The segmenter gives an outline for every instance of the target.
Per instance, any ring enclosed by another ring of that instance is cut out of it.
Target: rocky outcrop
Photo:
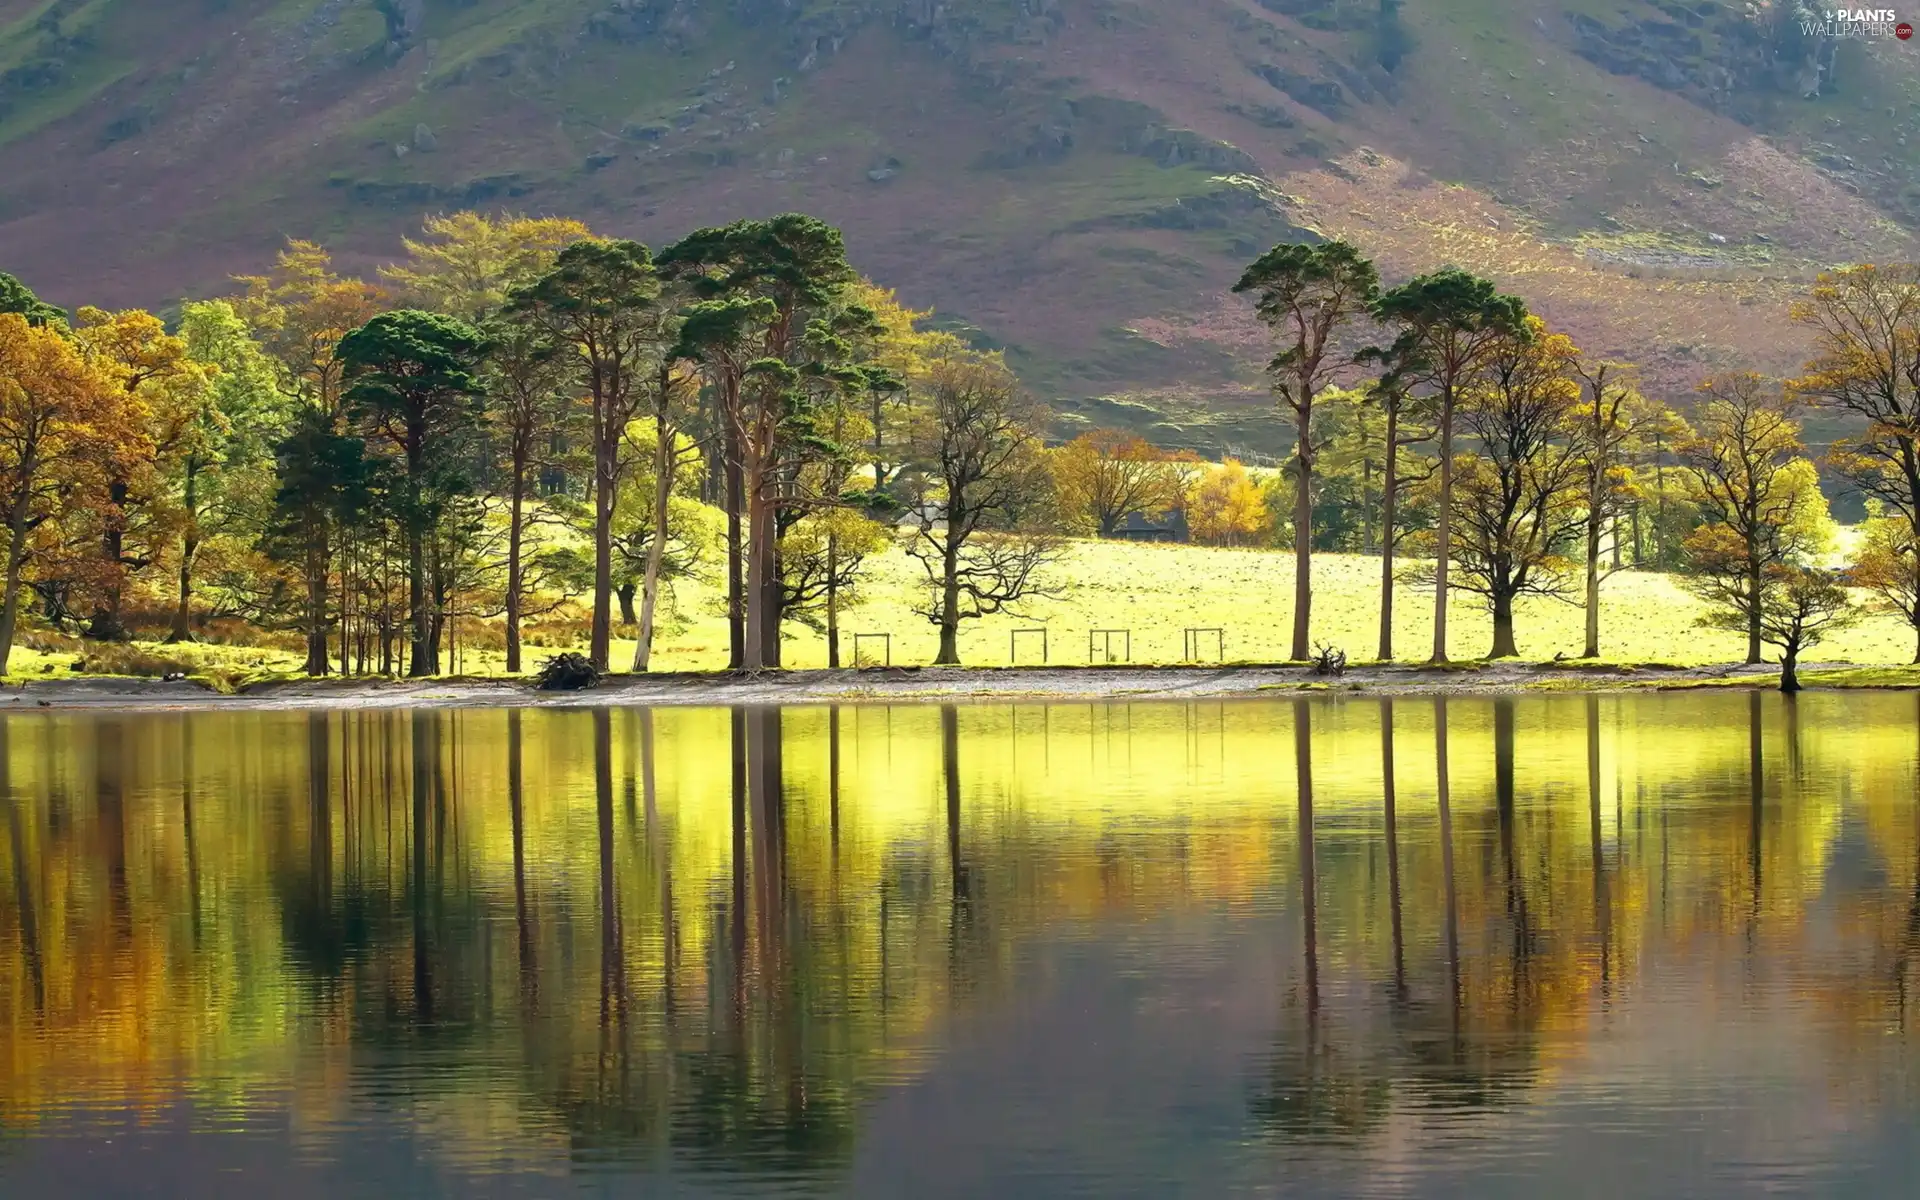
[[[1242,149],[1191,130],[1170,126],[1161,112],[1145,104],[1103,96],[1089,96],[1053,102],[1036,116],[1016,126],[1000,147],[986,155],[982,166],[1009,168],[1064,159],[1080,147],[1145,157],[1165,168],[1200,166],[1227,173],[1259,174],[1258,163]]]
[[[1257,63],[1253,68],[1256,74],[1296,102],[1337,119],[1342,115],[1347,105],[1346,91],[1339,82],[1315,78],[1269,63]]]
[[[1231,144],[1207,138],[1191,130],[1166,128],[1158,125],[1149,125],[1130,137],[1122,148],[1130,153],[1149,158],[1166,168],[1188,165],[1198,165],[1225,172],[1257,174],[1260,166],[1252,156]]]
[[[1318,233],[1293,222],[1284,197],[1263,177],[1251,175],[1215,176],[1204,190],[1149,209],[1088,219],[1069,227],[1071,232],[1107,228],[1139,228],[1187,231],[1229,229],[1260,235],[1249,246],[1283,240],[1313,242],[1324,240]]]
[[[472,179],[463,184],[443,186],[421,181],[388,182],[371,180],[351,181],[335,181],[335,185],[343,188],[355,203],[371,207],[401,209],[417,208],[423,205],[445,205],[451,207],[481,207],[489,203],[524,196],[536,190],[534,183],[519,172]]]
[[[1793,12],[1776,12],[1780,5],[1751,13],[1709,2],[1693,5],[1661,0],[1654,6],[1662,15],[1612,25],[1580,12],[1569,17],[1575,53],[1615,75],[1638,77],[1663,89],[1684,95],[1709,109],[1751,125],[1765,124],[1772,104],[1781,99],[1809,98],[1835,89],[1835,40],[1816,34],[1809,36]]]

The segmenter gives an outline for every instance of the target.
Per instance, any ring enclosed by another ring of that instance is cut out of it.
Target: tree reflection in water
[[[1239,1037],[1233,1022],[1177,990],[1187,970],[1215,981],[1222,1005],[1271,979],[1232,1086],[1234,1111],[1270,1144],[1371,1146],[1393,1123],[1505,1112],[1574,1071],[1591,1024],[1688,966],[1708,1012],[1721,968],[1745,988],[1804,987],[1795,1003],[1847,1014],[1845,1029],[1903,1029],[1920,931],[1920,813],[1914,767],[1920,712],[1910,698],[1754,695],[1692,698],[1610,697],[1099,707],[778,708],[15,717],[0,723],[6,842],[0,861],[0,1014],[14,1065],[0,1080],[0,1125],[28,1129],[75,1101],[130,1110],[210,1088],[234,1105],[321,1104],[335,1127],[405,1122],[461,1162],[545,1154],[556,1138],[573,1167],[740,1172],[758,1179],[837,1179],[851,1167],[875,1099],[902,1080],[937,1072],[971,1017],[1017,1012],[1055,987],[1075,945],[1099,941],[1180,1002],[1202,1036]],[[1842,835],[1858,838],[1874,874],[1843,870]]]

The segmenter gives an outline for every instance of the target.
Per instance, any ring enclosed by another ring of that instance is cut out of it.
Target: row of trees
[[[837,229],[802,214],[700,230],[656,253],[635,242],[595,237],[577,221],[463,215],[435,218],[379,283],[339,276],[322,247],[292,242],[270,275],[242,279],[236,297],[187,305],[174,331],[150,313],[82,309],[73,319],[0,276],[0,469],[11,542],[0,631],[0,670],[28,596],[45,620],[102,638],[127,637],[129,603],[154,592],[163,568],[174,581],[172,637],[185,638],[220,616],[303,633],[308,673],[398,671],[421,677],[442,669],[460,616],[500,617],[509,671],[521,670],[523,624],[584,596],[590,659],[609,669],[616,602],[638,636],[633,669],[645,670],[676,579],[723,559],[734,667],[778,667],[786,622],[823,626],[837,652],[837,614],[858,595],[863,563],[895,535],[925,569],[924,615],[941,628],[941,661],[956,662],[958,624],[1031,595],[1057,547],[1040,409],[999,358],[916,326],[921,317],[853,272]]]
[[[1745,371],[1716,375],[1700,384],[1689,420],[1641,392],[1628,365],[1594,360],[1489,281],[1449,268],[1382,290],[1374,265],[1349,243],[1282,244],[1252,263],[1239,284],[1278,341],[1268,372],[1295,441],[1286,476],[1257,487],[1232,462],[1200,476],[1189,459],[1108,434],[1088,435],[1063,451],[1063,493],[1085,521],[1108,534],[1130,513],[1182,508],[1198,535],[1214,540],[1259,534],[1269,512],[1291,511],[1268,528],[1298,556],[1291,655],[1302,660],[1312,652],[1312,554],[1318,549],[1369,549],[1382,557],[1379,659],[1392,659],[1395,582],[1412,578],[1435,589],[1433,661],[1446,660],[1448,599],[1456,591],[1478,597],[1492,613],[1492,656],[1515,655],[1514,602],[1528,594],[1585,601],[1585,656],[1600,654],[1600,582],[1627,563],[1680,568],[1711,606],[1711,621],[1745,633],[1752,663],[1771,642],[1787,659],[1854,614],[1833,573],[1820,569],[1833,537],[1817,471],[1799,434],[1806,407],[1853,418],[1854,433],[1833,445],[1827,466],[1867,499],[1872,519],[1852,576],[1920,629],[1920,269],[1862,266],[1823,275],[1793,315],[1812,332],[1816,353],[1802,377],[1782,384]],[[1405,551],[1424,559],[1411,567],[1396,561]]]
[[[565,219],[437,217],[377,283],[338,275],[323,248],[297,242],[229,299],[187,304],[173,328],[145,311],[57,310],[0,275],[0,480],[9,517],[0,667],[23,616],[113,639],[163,599],[175,640],[229,617],[304,635],[308,671],[436,673],[450,658],[460,617],[498,619],[509,669],[522,670],[523,628],[585,601],[588,656],[608,669],[617,617],[634,631],[633,669],[646,670],[678,580],[696,572],[724,578],[733,666],[777,667],[789,622],[821,628],[838,665],[838,624],[875,552],[896,541],[923,567],[922,614],[941,629],[939,662],[956,663],[959,625],[1044,593],[1063,532],[1114,534],[1131,515],[1176,512],[1200,541],[1291,545],[1298,555],[1291,655],[1311,655],[1313,553],[1362,550],[1381,556],[1380,659],[1392,659],[1395,586],[1409,581],[1435,589],[1434,659],[1445,659],[1448,598],[1467,592],[1492,612],[1494,656],[1515,654],[1515,603],[1527,594],[1585,599],[1587,656],[1599,655],[1600,582],[1629,564],[1681,568],[1757,661],[1770,640],[1788,657],[1854,612],[1829,572],[1830,522],[1798,425],[1809,405],[1859,418],[1826,459],[1873,512],[1853,574],[1920,629],[1920,273],[1865,266],[1825,275],[1795,311],[1817,345],[1804,376],[1783,384],[1737,372],[1704,381],[1687,419],[1639,391],[1629,366],[1594,360],[1489,281],[1450,268],[1383,289],[1373,264],[1346,242],[1278,246],[1251,265],[1239,285],[1277,336],[1269,373],[1296,446],[1284,473],[1208,464],[1108,430],[1044,451],[1045,413],[999,360],[934,331],[851,269],[838,230],[799,214],[702,230],[656,252]]]

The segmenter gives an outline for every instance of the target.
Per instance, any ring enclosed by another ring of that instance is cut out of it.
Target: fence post
[[[1020,635],[1038,634],[1042,640],[1042,658],[1043,664],[1049,663],[1050,658],[1047,629],[1043,627],[1015,629],[1010,631],[1010,665],[1017,665],[1017,640]]]

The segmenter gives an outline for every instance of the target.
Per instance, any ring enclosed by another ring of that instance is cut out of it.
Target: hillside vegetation
[[[1251,329],[1224,289],[1253,250],[1305,229],[1366,243],[1390,276],[1462,261],[1522,293],[1592,352],[1642,361],[1654,386],[1676,393],[1705,371],[1736,366],[1785,373],[1804,357],[1785,299],[1819,264],[1910,256],[1920,188],[1912,47],[1892,41],[1804,47],[1734,4],[1321,0],[293,0],[244,5],[198,0],[0,0],[0,263],[55,300],[157,305],[223,290],[226,275],[255,269],[287,235],[324,238],[351,268],[391,260],[424,212],[468,207],[578,214],[606,231],[660,243],[699,225],[776,210],[813,211],[846,229],[854,261],[983,346],[1005,347],[1023,375],[1092,424],[1170,425],[1194,448],[1279,446],[1243,348]]]

